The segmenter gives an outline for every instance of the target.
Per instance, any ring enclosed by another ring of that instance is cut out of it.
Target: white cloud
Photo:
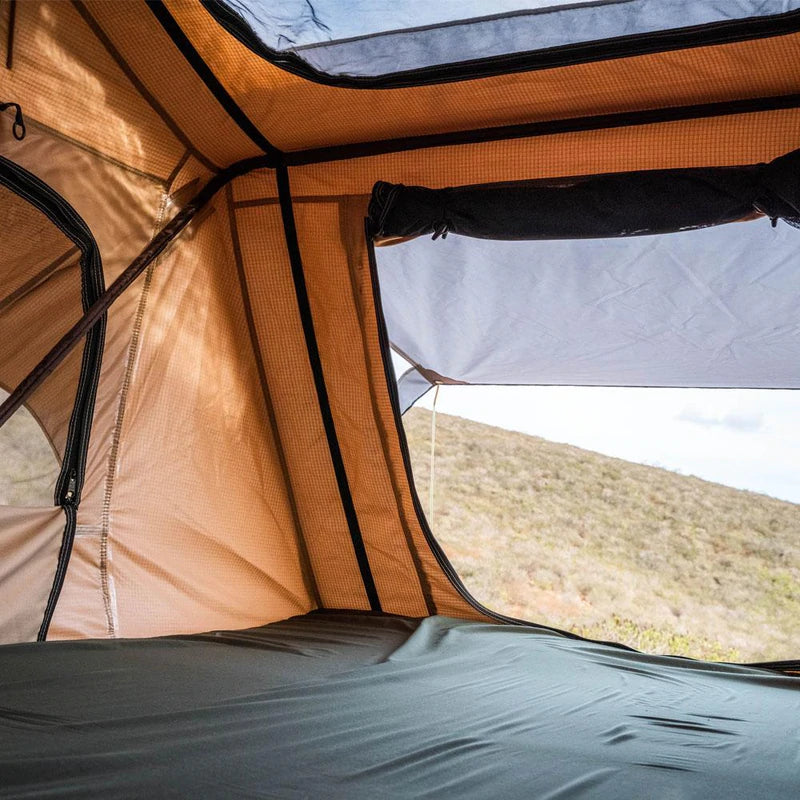
[[[758,431],[764,425],[764,416],[762,412],[733,411],[720,415],[707,415],[694,406],[688,405],[675,416],[677,420],[685,421],[707,427],[723,427],[733,431],[737,431],[746,433]]]

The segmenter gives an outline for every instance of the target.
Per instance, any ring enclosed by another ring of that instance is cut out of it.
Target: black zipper
[[[701,25],[610,38],[593,42],[573,44],[401,71],[378,76],[332,75],[316,69],[294,53],[275,51],[261,42],[245,20],[222,0],[201,0],[203,7],[222,27],[254,53],[277,67],[316,83],[343,88],[362,89],[395,89],[477,79],[507,74],[534,71],[682,49],[688,49],[791,34],[800,30],[800,10],[762,17],[720,21]]]
[[[61,470],[56,482],[54,503],[65,508],[67,523],[52,588],[39,634],[39,640],[44,639],[62,586],[71,551],[77,509],[83,482],[97,386],[101,365],[107,315],[103,314],[86,334],[81,367],[62,460]],[[87,224],[67,201],[36,176],[0,155],[0,184],[24,199],[44,215],[80,249],[82,307],[84,312],[93,304],[104,291],[104,279],[98,246]]]
[[[569,639],[589,642],[613,647],[628,652],[641,652],[620,642],[588,639],[577,634],[542,624],[511,617],[489,609],[474,598],[463,583],[429,527],[414,483],[410,454],[403,424],[395,375],[390,352],[388,333],[382,306],[373,236],[370,219],[365,218],[365,233],[373,298],[376,313],[379,343],[390,400],[408,486],[417,518],[426,540],[437,562],[460,596],[477,611],[499,623],[547,630]],[[800,660],[746,663],[737,665],[791,675],[800,675]],[[670,656],[690,661],[696,660],[679,656]]]
[[[97,244],[88,226],[68,202],[36,176],[0,155],[0,183],[38,209],[68,238],[81,250],[81,288],[82,308],[84,313],[105,290],[100,254]],[[85,464],[85,451],[88,439],[94,402],[94,393],[100,370],[105,323],[105,314],[87,334],[76,397],[66,442],[61,470],[56,487],[55,503],[79,502]],[[67,497],[71,481],[74,485],[71,496]]]

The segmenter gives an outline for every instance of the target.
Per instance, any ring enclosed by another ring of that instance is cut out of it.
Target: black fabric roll
[[[654,170],[435,189],[378,182],[374,187],[368,213],[375,238],[404,238],[425,235],[446,236],[448,232],[478,238],[508,240],[603,238],[668,233],[729,223],[762,213],[774,219],[782,218],[794,224],[800,221],[800,150],[795,150],[769,163],[744,166]]]

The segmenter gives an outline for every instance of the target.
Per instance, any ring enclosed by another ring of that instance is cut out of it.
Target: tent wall
[[[212,627],[247,626],[304,612],[314,605],[304,584],[296,540],[297,533],[270,427],[264,424],[264,402],[241,299],[224,196],[219,197],[207,214],[184,233],[179,245],[169,251],[151,275],[146,310],[142,316],[138,354],[127,389],[116,469],[106,490],[111,493],[101,572],[106,584],[110,635],[136,636]],[[65,616],[69,603],[60,604]]]
[[[10,69],[3,69],[2,86],[4,99],[14,97],[22,105],[28,119],[99,154],[159,180],[165,180],[185,149],[169,128],[136,89],[80,15],[77,6],[69,2],[26,1],[16,3]],[[7,42],[10,15],[5,7],[0,18],[0,41]]]
[[[20,508],[0,505],[0,584],[3,588],[4,601],[0,607],[0,644],[36,640],[53,582],[53,570],[58,554],[65,525],[65,514],[62,508]]]
[[[277,202],[238,204],[239,182],[232,187],[243,274],[250,303],[255,337],[274,414],[274,423],[283,447],[288,484],[295,498],[299,525],[302,529],[323,607],[367,609],[369,605],[361,579],[330,458],[323,422],[316,401],[314,379],[306,347],[291,268],[285,241],[280,208]],[[276,193],[273,171],[262,171],[252,176],[269,193]]]
[[[88,223],[99,245],[108,285],[211,176],[241,159],[264,154],[261,167],[231,182],[111,308],[72,559],[50,632],[50,637],[141,636],[260,624],[318,607],[381,610],[415,616],[437,613],[481,619],[427,528],[414,493],[382,347],[383,334],[363,224],[370,190],[377,180],[431,187],[628,170],[745,164],[769,160],[797,147],[800,113],[797,108],[799,34],[428,86],[386,90],[343,89],[308,82],[259,58],[220,28],[199,3],[171,0],[164,5],[112,0],[31,3],[17,3],[12,69],[0,69],[0,99],[21,103],[29,128],[24,142],[12,140],[8,115],[0,118],[0,150],[61,192]],[[29,564],[37,575],[45,574],[63,527],[63,511],[55,507],[21,518],[3,509],[6,548],[22,555],[22,528],[48,543]],[[613,126],[534,136],[519,130],[492,135],[488,128],[576,118],[632,112]],[[633,112],[754,99],[747,114],[735,106],[676,113],[677,121],[639,124]],[[407,137],[480,129],[486,142],[428,147]],[[7,41],[8,16],[0,5],[0,41]],[[363,141],[363,158],[337,148]],[[16,591],[19,580],[5,578],[0,591]]]

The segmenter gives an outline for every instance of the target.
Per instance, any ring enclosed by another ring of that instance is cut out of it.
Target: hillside
[[[759,494],[737,490],[706,481],[438,413],[437,430],[434,532],[470,591],[487,606],[511,615],[576,632],[592,638],[620,641],[642,650],[721,660],[754,661],[800,658],[800,506]],[[427,512],[430,442],[430,412],[413,408],[404,417],[418,492]]]

